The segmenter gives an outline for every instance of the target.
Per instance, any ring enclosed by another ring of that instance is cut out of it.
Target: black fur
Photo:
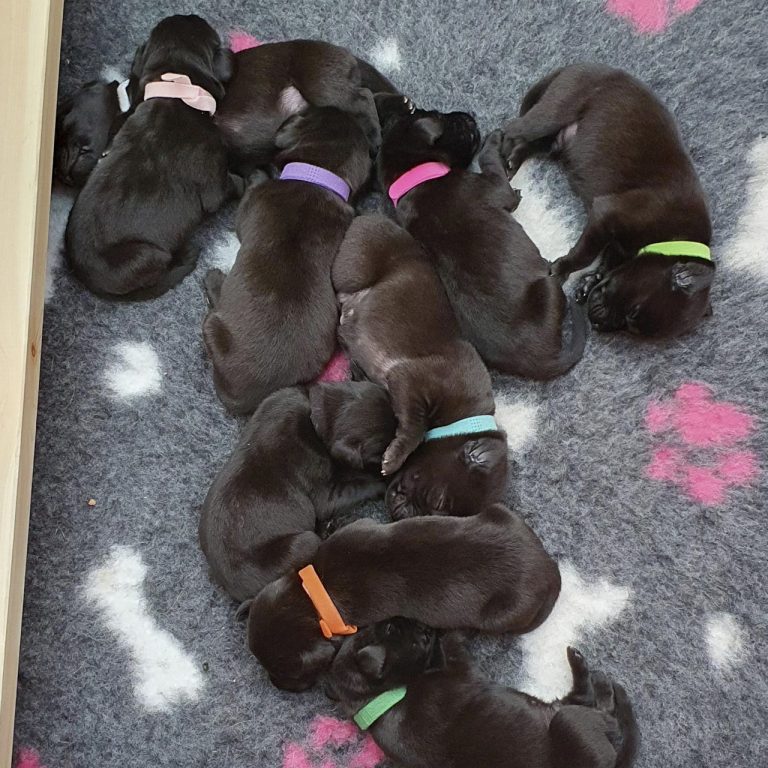
[[[310,40],[295,40],[263,45],[236,53],[237,73],[228,87],[227,95],[216,118],[227,143],[233,168],[246,175],[270,162],[276,149],[274,140],[279,128],[286,119],[309,105],[320,107],[336,107],[357,117],[364,130],[374,153],[380,143],[380,129],[371,90],[395,90],[394,86],[368,63],[357,59],[348,50],[325,42]]]
[[[212,578],[238,602],[254,597],[268,583],[311,562],[321,541],[316,532],[317,524],[361,502],[382,496],[385,488],[376,468],[395,428],[394,418],[385,391],[371,383],[318,384],[307,391],[303,388],[283,389],[267,398],[248,423],[232,456],[218,473],[204,501],[199,528],[200,545],[208,561]]]
[[[194,267],[198,255],[189,238],[205,216],[217,210],[227,198],[237,196],[242,190],[242,181],[228,174],[225,147],[210,116],[184,104],[181,100],[160,98],[139,103],[145,85],[168,71],[186,75],[220,101],[224,93],[224,85],[231,72],[231,52],[223,48],[216,32],[198,16],[172,16],[161,21],[152,31],[149,41],[138,49],[132,69],[131,102],[137,105],[115,138],[109,153],[94,169],[74,205],[66,230],[66,256],[75,274],[91,290],[98,294],[128,298],[145,298],[159,295],[181,281]]]
[[[420,185],[399,199],[396,208],[397,219],[425,248],[441,278],[464,337],[474,345],[487,365],[503,372],[538,379],[547,379],[563,374],[581,358],[585,346],[587,323],[585,313],[567,302],[558,279],[549,275],[549,266],[520,225],[510,215],[519,203],[520,194],[510,188],[501,151],[501,131],[489,135],[479,156],[480,174],[469,172],[468,167],[479,146],[480,136],[473,116],[462,112],[444,113],[415,109],[398,96],[376,96],[383,129],[383,142],[378,162],[379,182],[385,190],[404,172],[424,162],[441,162],[453,168],[450,174]],[[563,321],[569,314],[573,321],[572,340],[563,345]]]
[[[330,190],[307,182],[271,180],[264,175],[249,187],[238,214],[237,231],[241,246],[232,271],[225,277],[216,271],[206,280],[211,308],[202,326],[205,345],[214,367],[214,380],[218,394],[228,409],[236,413],[251,413],[268,394],[280,388],[311,380],[319,375],[335,350],[338,314],[330,270],[344,236],[355,214],[352,205]],[[304,113],[288,118],[275,137],[279,152],[274,162],[279,170],[289,162],[299,161],[321,166],[346,180],[354,195],[367,180],[371,166],[368,145],[362,129],[351,115],[333,108],[308,108]]]
[[[541,624],[549,614],[560,591],[560,572],[534,533],[518,516],[499,504],[470,517],[422,517],[384,525],[365,518],[340,529],[320,545],[312,563],[345,621],[361,627],[399,614],[442,628],[470,628],[491,632],[529,632]],[[251,605],[248,622],[248,640],[251,651],[261,661],[276,686],[293,690],[310,687],[331,661],[335,645],[321,635],[314,609],[295,574],[289,574],[264,588]]]
[[[495,408],[489,375],[475,349],[463,339],[440,280],[418,244],[407,232],[385,217],[374,215],[358,217],[348,231],[333,268],[333,282],[341,304],[340,339],[352,358],[370,379],[387,388],[398,422],[397,436],[385,453],[382,468],[383,474],[392,475],[420,445],[426,429],[451,423],[466,417],[493,413]],[[448,446],[442,441],[435,441],[437,445],[433,450],[440,451]]]
[[[579,287],[580,300],[588,302],[588,315],[595,329],[606,331],[625,330],[643,336],[666,337],[689,333],[710,311],[709,294],[714,274],[713,263],[694,258],[636,254],[647,244],[673,240],[689,240],[710,244],[711,226],[706,199],[690,158],[682,142],[672,115],[647,87],[623,71],[600,65],[582,64],[558,69],[533,86],[523,100],[520,116],[505,125],[504,149],[511,175],[528,156],[543,152],[559,156],[574,188],[588,208],[587,226],[569,253],[554,264],[554,272],[563,278],[601,258],[596,271],[584,277]]]
[[[621,768],[630,768],[639,748],[639,730],[625,689],[599,672],[590,672],[582,653],[569,647],[568,656],[573,674],[573,689],[567,697],[549,704],[483,678],[473,666],[457,635],[438,636],[433,630],[410,620],[396,618],[366,629],[345,640],[334,661],[325,689],[330,697],[339,701],[346,714],[352,716],[380,693],[405,685],[406,697],[372,724],[369,732],[388,757],[404,768]]]
[[[93,81],[87,83],[74,94],[61,102],[57,109],[54,155],[54,175],[65,184],[77,187],[83,186],[125,119],[120,107],[117,92],[118,82]]]

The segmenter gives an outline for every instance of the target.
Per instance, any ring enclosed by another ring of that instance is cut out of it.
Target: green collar
[[[400,687],[385,692],[376,697],[356,713],[353,718],[354,721],[362,731],[368,730],[377,720],[391,709],[405,697],[407,691],[406,687]]]
[[[645,246],[638,251],[638,256],[651,253],[674,257],[683,256],[693,257],[709,261],[712,261],[710,250],[708,246],[702,243],[690,241],[666,241]]]

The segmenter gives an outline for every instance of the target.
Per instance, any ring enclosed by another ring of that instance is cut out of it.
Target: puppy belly
[[[557,152],[562,152],[570,141],[576,136],[578,125],[577,123],[572,123],[564,128],[558,133],[553,146],[553,150]]]
[[[283,116],[288,117],[299,113],[309,105],[298,89],[293,86],[288,86],[280,92],[278,99],[278,109]]]

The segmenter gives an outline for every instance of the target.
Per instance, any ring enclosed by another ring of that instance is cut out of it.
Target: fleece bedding
[[[59,93],[66,95],[88,79],[126,73],[134,50],[163,15],[197,11],[225,35],[241,30],[264,42],[311,36],[344,45],[373,62],[418,103],[427,107],[473,110],[485,132],[513,116],[527,87],[555,65],[589,59],[623,67],[648,83],[675,114],[711,202],[717,272],[712,294],[713,314],[693,335],[660,344],[620,336],[591,334],[584,359],[571,373],[546,385],[495,375],[499,419],[508,431],[512,467],[507,500],[537,532],[562,569],[563,592],[548,622],[527,637],[477,637],[471,645],[478,664],[487,676],[548,699],[569,688],[565,646],[577,645],[590,663],[626,685],[643,733],[640,768],[758,767],[768,763],[768,656],[766,484],[768,237],[768,105],[766,98],[768,15],[761,0],[478,0],[468,3],[416,0],[276,2],[272,0],[68,0],[65,10]],[[199,334],[205,306],[200,280],[209,266],[229,267],[237,251],[232,206],[223,210],[198,232],[203,254],[195,273],[161,299],[137,304],[108,302],[91,296],[71,277],[61,256],[62,235],[71,198],[56,188],[52,208],[39,411],[15,735],[15,761],[23,768],[209,767],[214,768],[374,768],[387,763],[319,690],[297,695],[275,690],[246,648],[234,605],[210,581],[196,538],[199,509],[212,478],[232,449],[242,424],[218,403]],[[517,216],[548,259],[564,255],[580,233],[585,217],[556,166],[539,159],[525,164],[513,182],[524,194]],[[382,516],[379,504],[359,512]]]

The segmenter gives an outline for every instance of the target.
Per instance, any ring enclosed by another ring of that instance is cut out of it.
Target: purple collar
[[[310,164],[298,162],[292,162],[285,165],[280,176],[280,180],[296,180],[311,183],[329,189],[341,197],[344,201],[348,201],[350,194],[350,187],[341,177],[321,167]]]

